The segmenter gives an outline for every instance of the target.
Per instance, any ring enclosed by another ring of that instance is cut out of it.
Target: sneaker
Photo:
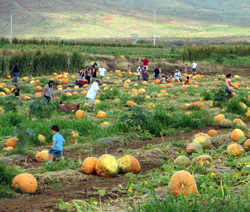
[[[85,111],[86,114],[88,111]]]
[[[91,111],[94,112],[96,112],[96,110]]]
[[[49,161],[45,163],[48,165],[52,163],[52,162],[53,161]]]

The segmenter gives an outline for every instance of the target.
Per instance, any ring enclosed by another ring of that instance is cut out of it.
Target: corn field
[[[84,56],[76,50],[72,52],[59,50],[48,49],[46,50],[42,49],[36,50],[15,50],[15,52],[11,52],[6,49],[2,49],[2,54],[0,54],[0,77],[4,77],[11,74],[15,62],[18,62],[18,66],[20,71],[20,76],[33,76],[48,75],[54,72],[74,72],[78,71],[81,66],[84,66],[85,60]]]
[[[250,54],[250,46],[248,45],[238,45],[230,46],[226,45],[220,46],[202,46],[198,45],[200,46],[193,46],[185,47],[184,50],[183,55],[183,59],[184,61],[203,60],[209,58],[214,53],[223,56],[223,57],[228,55],[230,54],[240,56],[249,56]]]

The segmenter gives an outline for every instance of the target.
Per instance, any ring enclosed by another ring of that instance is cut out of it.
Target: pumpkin
[[[214,81],[218,81],[218,79],[214,79]]]
[[[18,175],[12,180],[12,185],[14,189],[20,189],[24,192],[29,193],[35,193],[37,188],[37,183],[36,178],[32,175],[27,173],[23,173]]]
[[[190,109],[188,108],[192,105],[185,103],[183,107],[184,110]]]
[[[153,82],[156,84],[160,84],[162,82],[158,79],[157,79]]]
[[[79,92],[75,91],[71,94],[76,95],[78,95],[78,93]]]
[[[102,125],[105,126],[109,126],[110,125],[109,122],[105,121],[107,122],[103,122]]]
[[[240,145],[236,143],[229,145],[226,150],[227,151],[231,153],[232,153],[233,156],[240,156],[243,152],[244,154],[244,148]]]
[[[143,86],[147,86],[148,84],[148,82],[147,81],[143,81],[142,84]]]
[[[187,86],[183,85],[182,84],[181,89],[182,91],[186,91],[187,90]]]
[[[215,115],[214,120],[217,124],[218,123],[222,120],[226,118],[225,117],[223,114],[220,114],[216,116]]]
[[[150,99],[151,98],[148,94],[147,96],[146,94],[145,99]]]
[[[181,170],[183,171],[178,171],[173,174],[170,179],[168,187],[171,194],[176,197],[180,197],[182,195],[187,196],[191,193],[197,193],[195,182],[192,175],[189,172],[185,171]]]
[[[120,84],[120,82],[118,81],[114,81],[115,86],[116,85]]]
[[[190,79],[188,79],[188,84],[191,85],[192,85],[192,80]]]
[[[49,159],[49,155],[48,150],[44,150],[44,151],[39,152],[35,155],[35,159],[38,163],[48,161]]]
[[[96,99],[95,102],[96,104],[100,104],[100,100],[98,99]]]
[[[75,84],[74,89],[79,89],[79,87],[80,86],[76,85]]]
[[[173,163],[176,165],[180,166],[181,167],[185,168],[191,165],[191,162],[189,158],[185,156],[180,156],[176,158]]]
[[[23,77],[23,81],[26,81],[30,78],[27,77]]]
[[[244,132],[242,130],[238,129],[234,129],[233,132],[232,132],[230,137],[233,141],[238,142],[240,137],[243,137],[241,136],[245,137]]]
[[[207,134],[211,137],[215,137],[213,136],[217,135],[217,131],[213,129],[212,129],[210,130],[209,130]]]
[[[206,136],[206,137],[210,138],[210,136],[208,134],[200,132],[200,133],[195,134],[194,137],[195,138],[202,136]]]
[[[69,92],[68,92],[64,95],[68,96],[72,96],[73,95]]]
[[[229,127],[230,128],[232,124],[232,121],[228,119],[223,119],[219,122],[219,126],[221,127],[228,128]]]
[[[44,136],[40,134],[38,136],[38,140],[43,143],[47,142],[46,141],[46,140],[45,136]]]
[[[97,159],[93,157],[88,157],[83,161],[82,166],[82,172],[85,174],[93,174],[95,172],[95,168],[97,161]]]
[[[148,109],[151,109],[155,107],[155,104],[153,103],[149,103],[148,105]]]
[[[246,124],[240,119],[236,119],[238,118],[234,119],[232,123],[237,125],[238,126],[246,127]]]
[[[61,85],[66,85],[67,84],[67,80],[63,79],[62,79],[61,83],[63,84]]]
[[[196,138],[193,140],[193,143],[197,143],[201,145],[204,151],[206,149],[210,149],[212,148],[212,144],[210,139],[208,137],[204,136],[200,136]]]
[[[199,83],[198,82],[194,82],[194,85],[199,85]]]
[[[100,176],[103,177],[116,177],[119,171],[119,164],[115,157],[111,155],[107,154],[103,155],[102,155],[97,161],[95,168],[96,173]]]
[[[250,143],[250,139],[249,139],[245,141],[243,145],[246,152],[250,151],[249,150]]]
[[[213,165],[213,161],[212,157],[211,157],[208,155],[201,155],[199,156],[193,160],[195,164],[201,166],[204,167],[202,166],[208,167],[212,167]]]
[[[18,139],[13,137],[11,138],[9,138],[6,143],[6,147],[11,147],[15,148],[17,144]]]
[[[38,79],[34,82],[39,83],[40,83],[40,79],[39,81]]]
[[[205,101],[204,97],[202,97],[198,100],[201,101]]]
[[[130,172],[135,173],[139,173],[141,169],[140,163],[139,162],[135,157],[127,155],[124,156],[118,159],[119,169],[119,173],[124,174]]]
[[[195,102],[190,105],[195,106],[197,106],[199,108],[205,108],[205,105],[201,102]]]
[[[122,74],[119,74],[116,76],[121,77],[122,77]]]
[[[2,149],[4,153],[5,152],[8,152],[14,150],[14,148],[12,147],[6,147]]]
[[[108,115],[104,112],[100,111],[98,111],[96,118],[99,119],[106,117]]]
[[[35,90],[36,88],[36,91],[42,91],[42,87],[40,86],[36,86]]]
[[[248,110],[246,114],[246,117],[249,118],[250,118],[250,110]]]
[[[7,94],[11,93],[9,92],[11,91],[7,88],[3,88],[4,92]]]
[[[145,94],[146,92],[146,90],[142,88],[141,87],[138,91],[139,94]]]
[[[71,76],[71,79],[74,80],[75,78],[75,76]]]
[[[54,73],[51,75],[56,76],[57,76],[57,73]]]
[[[164,89],[166,88],[166,85],[161,85],[160,87]]]
[[[123,87],[126,88],[130,86],[129,84],[124,84]]]
[[[132,101],[127,101],[126,104],[126,106],[130,107],[135,106],[137,106],[135,105],[137,104]]]
[[[0,96],[5,96],[5,93],[4,92],[0,92]]]
[[[173,88],[173,84],[167,84],[167,88]]]
[[[193,153],[198,151],[196,150],[200,151],[198,150],[203,150],[202,146],[200,144],[196,143],[192,143],[188,144],[188,145],[186,149],[186,150],[188,154],[192,154]]]
[[[176,99],[176,96],[175,95],[171,95],[172,100],[173,99]]]
[[[79,119],[84,118],[85,114],[86,113],[82,110],[77,110],[75,115],[76,117],[77,118],[81,118]]]
[[[41,94],[40,93],[36,93],[35,96],[35,98],[40,98],[41,96]]]
[[[195,88],[198,88],[198,85],[194,85]]]
[[[31,98],[27,96],[25,96],[24,99],[25,101]]]
[[[10,79],[11,79],[11,76],[9,75],[5,78]]]
[[[81,94],[86,95],[87,95],[87,91],[85,90],[84,89],[81,93]]]
[[[121,73],[121,71],[119,70],[115,70],[115,73]]]

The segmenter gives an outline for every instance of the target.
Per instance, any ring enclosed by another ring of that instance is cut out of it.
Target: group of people
[[[87,80],[88,84],[90,84],[91,78],[92,76],[92,82],[95,82],[96,80],[97,73],[97,69],[96,69],[95,65],[90,66],[92,67],[86,66],[85,68],[81,67],[81,69],[79,71],[79,78],[82,82],[84,79]],[[101,67],[98,70],[98,71],[100,75],[100,79],[103,84],[103,79],[105,75],[106,70],[107,71],[104,67],[103,64],[100,64]]]

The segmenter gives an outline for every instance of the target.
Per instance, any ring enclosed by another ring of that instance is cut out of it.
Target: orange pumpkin
[[[84,89],[81,93],[81,94],[86,95],[87,95],[87,91],[85,90]]]
[[[133,106],[137,106],[135,105],[137,104],[132,101],[127,101],[126,104],[126,106],[132,107]]]
[[[124,174],[130,172],[135,173],[139,173],[141,169],[140,163],[139,162],[135,157],[127,155],[124,156],[118,159],[119,167],[119,173]]]
[[[24,99],[25,101],[31,98],[27,96],[25,96]]]
[[[192,85],[192,80],[190,79],[188,79],[188,84],[191,85]]]
[[[175,95],[171,95],[172,100],[173,99],[176,99],[176,96]]]
[[[95,172],[95,168],[97,161],[97,159],[93,157],[88,157],[83,161],[82,166],[82,172],[85,174],[93,174]]]
[[[11,79],[11,75],[10,77],[9,75],[5,78],[10,79]]]
[[[215,137],[213,136],[217,135],[217,131],[213,129],[212,129],[210,130],[209,130],[207,134],[211,137]]]
[[[186,91],[187,90],[187,86],[183,85],[182,84],[181,89],[182,91]]]
[[[195,134],[194,137],[195,138],[202,136],[207,136],[205,137],[210,138],[210,136],[208,134],[200,132],[200,133]]]
[[[218,81],[218,79],[214,79],[214,81]]]
[[[75,91],[71,94],[76,95],[78,95],[78,93],[79,92]]]
[[[233,156],[240,156],[243,152],[244,154],[244,148],[240,145],[236,143],[229,145],[226,150],[227,151],[231,153],[232,153]]]
[[[183,107],[184,110],[188,110],[190,106],[190,104],[185,103]]]
[[[42,152],[38,152],[35,156],[35,160],[39,163],[42,162],[49,161],[49,155],[48,151],[40,151]]]
[[[214,120],[217,124],[218,123],[222,120],[226,118],[225,117],[223,114],[220,114],[216,116],[215,115]]]
[[[27,77],[23,77],[23,81],[26,81],[30,78]]]
[[[176,197],[180,197],[182,193],[182,195],[187,196],[191,193],[195,193],[196,194],[197,192],[195,184],[195,182],[192,175],[189,172],[185,171],[178,171],[174,173],[170,179],[169,184],[168,186],[171,194]]]
[[[102,155],[97,161],[95,168],[96,173],[100,176],[103,177],[116,177],[119,171],[119,164],[115,157],[111,155],[107,154],[103,155]]]
[[[115,73],[121,73],[121,71],[119,70],[115,70]]]
[[[37,189],[37,183],[36,178],[32,175],[27,173],[23,173],[18,175],[12,180],[12,185],[14,189],[20,189],[24,192],[29,193],[35,193]]]
[[[156,84],[160,84],[162,82],[158,79],[157,79],[153,82]]]
[[[161,88],[165,89],[166,87],[166,85],[161,85]]]
[[[99,119],[106,117],[107,115],[105,112],[99,111],[97,114],[96,118]]]
[[[234,129],[232,133],[231,134],[231,139],[236,142],[238,142],[240,137],[243,137],[241,136],[245,137],[244,132],[242,130],[238,129]]]
[[[142,84],[143,86],[147,86],[148,84],[148,82],[147,81],[143,81]]]
[[[199,83],[198,82],[194,82],[194,85],[199,85]]]
[[[71,79],[74,80],[75,78],[75,76],[71,76]]]
[[[36,93],[35,96],[35,98],[40,98],[41,96],[41,94],[40,93]]]
[[[51,75],[56,76],[57,76],[57,73],[54,73]]]
[[[198,165],[204,167],[202,166],[208,167],[212,167],[213,165],[213,161],[212,157],[211,157],[208,155],[202,155],[198,156],[198,157],[194,159],[194,162]]]
[[[11,147],[15,148],[17,144],[18,139],[13,137],[11,138],[9,138],[6,143],[6,147]]]
[[[38,79],[34,82],[39,83],[40,83],[40,80]]]
[[[250,151],[249,150],[250,143],[250,139],[249,139],[245,141],[243,145],[246,152]]]
[[[120,82],[118,81],[114,81],[115,86],[116,85],[120,84]]]
[[[190,105],[196,106],[200,108],[205,108],[205,105],[201,102],[195,102]]]
[[[38,91],[42,91],[42,87],[40,86],[36,86],[35,90],[36,88],[36,91],[40,92]]]
[[[119,74],[116,76],[121,77],[122,77],[122,74]]]
[[[151,109],[155,107],[155,104],[153,103],[149,103],[148,105],[148,109]]]
[[[84,117],[85,116],[85,112],[82,110],[77,110],[75,116],[77,117],[75,118],[80,118],[80,119]]]
[[[68,82],[64,79],[62,79],[61,83],[62,81],[62,85],[68,84],[66,83]]]
[[[129,84],[124,84],[123,87],[125,88],[129,87]]]

